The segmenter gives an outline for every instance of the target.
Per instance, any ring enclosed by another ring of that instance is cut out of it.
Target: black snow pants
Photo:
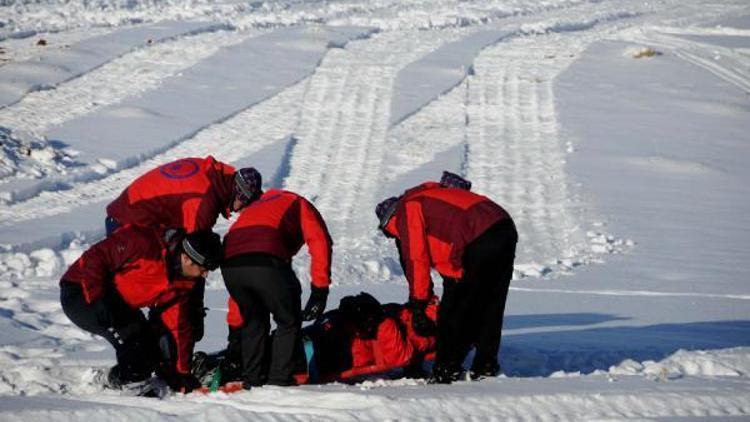
[[[114,347],[122,382],[140,381],[149,377],[156,367],[161,357],[158,335],[139,309],[131,308],[116,291],[110,290],[100,299],[90,304],[86,302],[81,286],[76,283],[62,281],[61,286],[61,305],[66,316],[77,326],[84,330],[104,338]]]
[[[232,258],[222,265],[222,274],[229,294],[237,302],[245,324],[240,328],[243,377],[244,386],[249,387],[266,384],[277,385],[294,385],[293,375],[298,366],[296,356],[301,347],[301,286],[290,264],[281,259],[267,254],[251,253]],[[276,325],[276,329],[271,340],[270,330],[270,319],[271,314]]]
[[[497,367],[497,356],[499,352],[503,317],[509,285],[512,278],[516,245],[518,236],[512,220],[504,220],[492,226],[467,246],[463,258],[464,276],[459,280],[444,277],[444,289],[438,315],[438,332],[436,348],[436,365],[452,368],[459,368],[471,347],[477,347],[471,370],[483,370],[489,367]]]

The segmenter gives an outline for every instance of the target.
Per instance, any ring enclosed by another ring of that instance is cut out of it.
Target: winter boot
[[[490,377],[495,377],[499,372],[499,365],[495,362],[487,362],[489,363],[478,364],[472,365],[470,372],[470,378],[473,380],[479,380]]]
[[[444,364],[436,363],[434,366],[432,375],[428,381],[431,384],[451,384],[452,382],[460,380],[463,369],[459,364]]]
[[[142,373],[138,374],[134,374],[124,370],[122,366],[118,364],[108,370],[103,378],[102,384],[104,388],[115,390],[121,390],[133,395],[142,395],[145,391],[150,390],[150,382],[151,378],[149,374]]]

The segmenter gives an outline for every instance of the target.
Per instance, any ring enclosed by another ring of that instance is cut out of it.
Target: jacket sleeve
[[[373,340],[369,340],[353,337],[351,344],[352,368],[358,368],[373,365],[375,364],[375,359],[373,353],[373,348],[372,346]]]
[[[190,318],[189,299],[190,292],[186,290],[179,294],[175,300],[170,301],[170,305],[160,313],[161,320],[170,333],[175,343],[176,357],[175,368],[178,373],[189,373],[191,368],[191,361],[195,342],[193,334],[193,329]],[[172,283],[191,283],[185,282],[176,281]]]
[[[409,294],[411,299],[425,300],[430,298],[432,289],[432,281],[430,273],[430,263],[429,246],[421,204],[417,201],[407,201],[404,205],[401,216],[396,219],[400,241],[400,252],[407,280],[409,284]]]
[[[233,194],[233,178],[235,171],[235,167],[216,160],[211,156],[207,156],[204,169],[209,185],[208,190],[204,196],[188,199],[183,205],[184,224],[188,233],[200,230],[207,230],[213,228],[219,215],[223,214],[228,217],[227,210]]]
[[[332,240],[322,217],[312,204],[303,198],[300,198],[300,215],[302,231],[303,236],[311,256],[311,276],[312,284],[317,287],[324,288],[328,287],[330,284],[332,249]]]
[[[137,232],[127,229],[117,231],[107,238],[93,245],[87,250],[72,264],[63,276],[63,280],[80,283],[87,303],[91,303],[99,299],[103,294],[105,284],[110,281],[116,272],[126,269],[129,262],[135,261],[138,255],[146,245],[141,244],[142,236]]]
[[[376,365],[381,366],[387,366],[393,368],[405,366],[410,362],[413,356],[414,352],[413,346],[407,340],[404,334],[396,321],[391,318],[386,318],[379,326],[373,350]]]
[[[229,327],[234,328],[241,328],[244,324],[244,320],[241,313],[239,306],[235,300],[230,296],[228,299],[228,304],[227,323]]]

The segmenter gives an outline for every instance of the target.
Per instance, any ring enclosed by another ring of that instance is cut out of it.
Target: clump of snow
[[[525,277],[539,278],[551,273],[552,269],[548,266],[537,264],[531,263],[533,264],[514,264],[514,279],[527,278]]]
[[[638,362],[628,359],[619,364],[610,368],[608,373],[614,375],[643,375],[655,380],[664,381],[679,378],[683,376],[723,376],[738,377],[750,374],[750,348],[743,347],[718,350],[694,351],[680,350],[658,362],[650,361]]]
[[[598,254],[612,254],[623,253],[626,249],[635,245],[635,242],[629,239],[621,239],[597,230],[589,230],[586,234],[591,244],[591,252]]]
[[[83,240],[77,238],[70,242],[68,246],[58,251],[48,248],[44,248],[33,251],[29,253],[19,252],[10,252],[0,253],[0,279],[5,280],[16,280],[24,278],[57,278],[90,246]]]
[[[0,180],[13,176],[21,178],[39,178],[59,173],[65,173],[66,169],[75,164],[74,158],[75,153],[63,147],[39,138],[27,132],[0,127]]]
[[[52,249],[46,248],[34,251],[28,255],[35,267],[35,275],[38,277],[53,277],[63,271],[64,267],[64,262],[62,257]]]

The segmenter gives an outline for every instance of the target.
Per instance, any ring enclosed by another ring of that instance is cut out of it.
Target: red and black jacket
[[[463,189],[444,187],[437,183],[429,182],[408,190],[398,202],[393,216],[385,227],[385,231],[396,238],[410,290],[410,298],[420,300],[429,299],[432,295],[432,282],[429,270],[433,267],[443,276],[459,279],[463,276],[462,258],[466,246],[494,224],[511,216],[501,207],[486,197]]]
[[[424,357],[435,351],[436,345],[436,336],[423,336],[415,332],[412,322],[412,311],[407,307],[402,305],[398,313],[398,317],[402,326],[405,331],[406,338],[413,347],[415,356],[420,356]],[[428,318],[437,324],[437,315],[439,307],[439,300],[437,296],[433,296],[429,301],[425,311]]]
[[[224,238],[225,260],[249,253],[259,253],[270,254],[290,263],[304,243],[308,247],[311,258],[311,282],[315,287],[326,288],[330,285],[330,274],[332,250],[332,240],[322,217],[314,206],[304,198],[294,193],[282,190],[268,190],[258,199],[243,210],[238,219],[230,228]],[[229,298],[227,321],[230,327],[237,328],[243,326],[243,319],[237,304]]]
[[[193,329],[190,319],[189,301],[193,292],[203,280],[198,281],[185,279],[170,275],[167,247],[157,230],[135,226],[126,226],[115,231],[112,235],[90,247],[80,258],[73,263],[62,277],[61,282],[80,284],[87,303],[92,303],[102,298],[106,290],[114,288],[129,306],[135,309],[147,307],[158,309],[163,323],[173,336],[177,351],[176,370],[184,374],[190,371],[190,363],[194,345]]]
[[[249,253],[261,253],[273,255],[289,263],[305,243],[308,247],[311,258],[311,284],[320,288],[327,288],[330,284],[332,241],[323,218],[311,203],[304,198],[294,193],[282,190],[269,190],[243,210],[237,221],[232,225],[224,238],[225,260]]]
[[[392,318],[386,317],[378,326],[375,337],[371,339],[366,339],[354,336],[351,344],[352,362],[352,369],[361,369],[366,367],[373,372],[380,372],[409,365],[414,355],[414,348],[402,329],[400,322]]]
[[[350,346],[352,359],[352,367],[340,373],[329,375],[328,378],[333,380],[350,378],[368,374],[381,373],[404,367],[415,362],[420,362],[424,359],[433,359],[437,339],[433,336],[424,337],[416,333],[412,326],[412,312],[404,305],[389,304],[384,306],[391,309],[386,311],[386,316],[379,324],[374,337],[370,339],[363,338],[356,335],[352,337]],[[438,296],[433,296],[429,301],[426,311],[427,316],[436,322],[439,303]]]
[[[229,208],[233,197],[234,167],[216,160],[211,156],[204,158],[186,158],[162,165],[140,176],[123,191],[120,196],[107,206],[107,215],[113,218],[121,225],[131,224],[145,227],[174,228],[184,228],[187,233],[213,228],[220,213],[226,217],[230,214]]]

